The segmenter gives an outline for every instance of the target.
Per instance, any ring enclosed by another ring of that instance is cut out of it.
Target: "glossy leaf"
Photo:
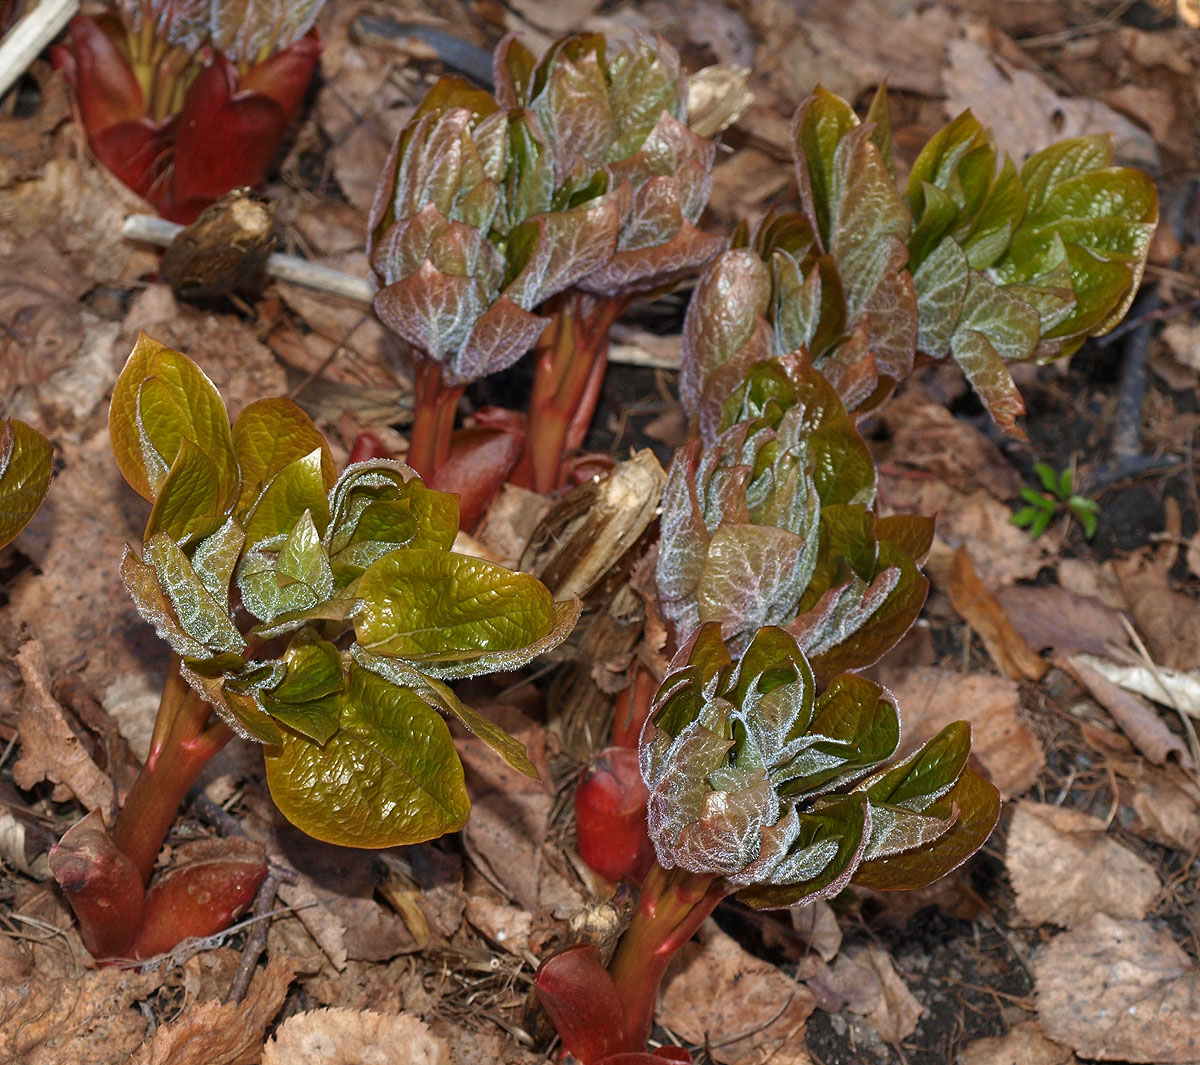
[[[877,890],[904,890],[924,887],[952,871],[978,850],[987,839],[999,818],[1000,804],[999,793],[993,785],[968,765],[944,798],[945,802],[956,806],[960,812],[959,817],[947,832],[932,842],[913,850],[871,861],[863,861],[855,872],[853,883]]]
[[[185,541],[195,534],[211,531],[213,525],[222,523],[222,488],[219,471],[208,455],[184,438],[180,443],[174,462],[160,488],[144,534],[145,540],[162,531],[177,542]]]
[[[355,662],[396,685],[413,691],[434,708],[454,715],[468,729],[484,742],[510,766],[533,779],[539,779],[538,771],[529,758],[524,745],[498,726],[461,701],[451,687],[432,677],[401,659],[372,654],[360,647],[355,647],[351,653]]]
[[[355,618],[357,640],[369,649],[415,660],[437,662],[480,653],[518,650],[539,638],[554,626],[554,604],[547,589],[534,577],[510,571],[482,559],[427,549],[406,549],[383,556],[364,573],[356,589],[364,605]]]
[[[267,781],[274,801],[291,822],[316,839],[345,846],[379,848],[417,843],[460,828],[470,811],[462,768],[445,722],[414,691],[395,686],[373,672],[351,665],[338,731],[323,746],[287,729],[280,749],[266,751]]]
[[[306,509],[286,537],[277,537],[248,551],[238,569],[237,579],[244,605],[253,616],[263,622],[273,622],[282,616],[293,616],[318,609],[335,596],[334,574],[310,513]]]
[[[239,475],[226,408],[214,385],[192,360],[152,339],[142,333],[116,382],[110,408],[109,430],[115,459],[128,484],[147,500],[154,502],[180,449],[181,441],[186,439],[211,460],[216,469],[222,504],[231,501],[239,486]]]
[[[320,535],[324,533],[329,521],[326,481],[323,467],[328,448],[323,445],[286,464],[272,477],[257,497],[244,518],[247,540],[251,545],[290,532],[303,514],[308,513]]]
[[[319,450],[321,454],[320,466],[325,489],[332,489],[336,476],[332,457],[327,444],[307,413],[290,400],[278,398],[258,400],[244,408],[233,425],[232,436],[234,450],[241,473],[241,484],[235,513],[245,516],[262,492],[286,466]]]
[[[53,470],[53,450],[48,440],[25,423],[14,419],[7,419],[0,430],[0,549],[10,542],[26,525],[40,506],[48,490]]]

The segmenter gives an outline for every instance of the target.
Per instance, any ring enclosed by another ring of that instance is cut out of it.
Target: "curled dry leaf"
[[[972,564],[970,556],[965,547],[961,547],[956,551],[951,567],[949,591],[954,607],[980,637],[993,660],[1006,674],[1014,679],[1040,680],[1049,665],[1031,650],[1029,646],[1016,630],[1004,610],[981,581]]]
[[[262,1065],[450,1065],[449,1046],[414,1015],[406,1013],[391,1015],[341,1008],[330,1008],[305,1012],[288,1018],[263,1048]]]
[[[1162,885],[1152,866],[1105,834],[1105,822],[1078,810],[1024,801],[1015,805],[1008,837],[1006,864],[1016,892],[1018,912],[1031,924],[1056,924],[1074,928],[1095,913],[1126,919],[1143,919],[1159,897]]]
[[[128,1065],[228,1065],[245,1060],[248,1053],[262,1043],[267,1026],[281,1007],[294,971],[288,959],[275,958],[253,977],[246,998],[236,1004],[211,1001],[191,1006],[174,1022],[159,1026],[151,1040],[129,1059]]]
[[[31,639],[18,651],[17,660],[25,686],[25,694],[18,723],[21,739],[21,756],[13,767],[14,780],[21,788],[29,788],[43,780],[49,780],[60,786],[55,795],[65,788],[88,810],[110,810],[114,800],[112,783],[94,762],[68,720],[64,708],[51,696],[41,642]]]
[[[1166,930],[1146,922],[1116,920],[1096,913],[1077,928],[1053,939],[1033,964],[1038,1012],[1042,1028],[1051,1039],[1067,1045],[1083,1058],[1162,1065],[1193,1062],[1200,1058],[1200,1017],[1194,1005],[1200,996],[1200,971]]]
[[[693,942],[683,948],[669,969],[658,1014],[659,1022],[692,1044],[711,1046],[714,1061],[731,1064],[753,1058],[769,1058],[776,1065],[808,1065],[809,1059],[803,1051],[805,1021],[813,1009],[814,999],[808,988],[787,978],[778,968],[747,953],[737,942],[708,921]]]
[[[1075,677],[1107,711],[1127,738],[1155,765],[1162,765],[1173,755],[1183,766],[1191,766],[1192,759],[1183,740],[1167,727],[1163,719],[1153,707],[1137,694],[1123,689],[1088,664],[1082,655],[1075,655],[1066,661],[1067,668]]]

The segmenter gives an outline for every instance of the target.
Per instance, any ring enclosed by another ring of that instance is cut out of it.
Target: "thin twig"
[[[237,968],[224,1001],[228,1003],[239,1003],[244,999],[258,961],[266,948],[269,922],[266,918],[271,911],[281,882],[289,877],[294,882],[295,874],[272,866],[266,878],[260,886],[253,903],[252,914],[256,920],[248,936]]]

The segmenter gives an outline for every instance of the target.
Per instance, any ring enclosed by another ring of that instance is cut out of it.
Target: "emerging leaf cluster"
[[[127,550],[121,573],[138,609],[181,658],[183,674],[235,730],[264,744],[270,793],[286,816],[312,836],[346,845],[381,847],[430,838],[460,827],[469,811],[462,770],[441,712],[453,714],[516,768],[536,776],[520,744],[458,700],[445,680],[519,667],[566,637],[579,611],[576,604],[556,603],[538,580],[450,550],[459,527],[456,498],[426,488],[407,466],[384,459],[354,464],[337,477],[327,444],[305,413],[287,399],[260,400],[247,407],[232,426],[217,390],[194,362],[142,335],[115,385],[109,429],[117,463],[129,484],[153,504],[142,547]]]
[[[458,386],[510,365],[534,344],[548,320],[536,313],[540,303],[573,285],[604,297],[653,289],[693,273],[716,252],[721,242],[693,228],[708,198],[714,145],[690,132],[685,125],[686,83],[678,57],[666,42],[642,37],[616,45],[595,34],[559,40],[539,62],[512,37],[500,42],[495,55],[496,95],[449,77],[436,82],[400,134],[385,168],[369,222],[369,257],[380,288],[375,304],[379,318],[422,354],[441,363],[445,383]]]
[[[48,440],[30,426],[20,420],[8,419],[0,427],[0,549],[12,541],[30,521],[45,497],[52,475],[53,450]]]
[[[724,397],[751,363],[802,348],[853,410],[871,406],[912,368],[916,355],[954,358],[1000,425],[1013,433],[1023,406],[1005,363],[1070,355],[1088,337],[1109,331],[1125,314],[1139,283],[1157,216],[1157,194],[1147,174],[1112,164],[1111,139],[1101,136],[1067,139],[1032,156],[1018,171],[969,111],[937,133],[918,155],[903,193],[893,181],[887,106],[881,93],[862,124],[846,102],[820,89],[799,108],[794,125],[794,147],[802,211],[768,217],[753,234],[743,230],[700,283],[685,325],[683,399],[701,425],[715,423]]]
[[[875,515],[876,471],[866,446],[832,385],[800,357],[785,355],[751,365],[742,384],[726,397],[717,426],[676,452],[664,493],[656,576],[662,608],[682,644],[702,623],[717,622],[735,650],[742,650],[763,625],[782,626],[795,638],[822,678],[871,664],[898,639],[918,615],[929,585],[916,566],[932,542],[932,521],[909,515],[881,519]]]
[[[878,889],[925,886],[957,866],[984,842],[999,816],[999,793],[969,766],[970,728],[954,722],[903,761],[885,766],[900,742],[897,708],[883,689],[861,676],[844,672],[819,689],[810,666],[793,637],[778,627],[761,628],[738,659],[731,656],[716,624],[705,624],[676,656],[658,693],[640,747],[641,771],[649,789],[649,827],[660,865],[724,879],[743,901],[760,908],[791,906],[834,895],[852,881]]]

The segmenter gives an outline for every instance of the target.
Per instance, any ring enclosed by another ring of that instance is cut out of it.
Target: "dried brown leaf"
[[[949,591],[954,607],[980,637],[992,658],[1005,673],[1014,679],[1041,679],[1049,664],[1035,654],[1013,626],[1006,613],[980,580],[972,565],[969,552],[961,546],[955,554],[951,569]]]
[[[1074,1065],[1077,1059],[1070,1049],[1048,1040],[1034,1021],[1022,1021],[1003,1036],[978,1039],[967,1045],[959,1054],[959,1065]]]
[[[947,62],[941,66],[947,116],[953,117],[970,108],[983,125],[992,131],[999,147],[1018,162],[1064,138],[1100,133],[1113,133],[1117,160],[1154,170],[1158,163],[1158,153],[1151,135],[1098,100],[1061,97],[1041,76],[1018,68],[979,43],[965,39],[951,41],[947,47]]]
[[[18,786],[27,789],[44,780],[49,780],[60,786],[55,792],[60,799],[72,794],[87,810],[107,812],[113,807],[114,795],[112,782],[97,766],[71,724],[62,706],[52,697],[41,643],[35,639],[25,643],[18,652],[16,658],[25,687],[18,727],[21,738],[21,755],[13,767],[13,777]]]
[[[1190,853],[1200,846],[1200,787],[1192,775],[1175,766],[1168,766],[1164,769],[1149,771],[1134,795],[1131,804],[1138,818],[1134,829],[1154,840]]]
[[[143,1039],[147,1021],[133,1003],[151,994],[162,982],[162,974],[142,974],[110,968],[53,979],[37,972],[31,981],[0,984],[0,1061],[32,1065],[63,1065],[86,1062],[90,1065],[124,1065]]]
[[[1158,712],[1143,698],[1116,685],[1076,655],[1064,663],[1069,671],[1108,712],[1121,730],[1138,749],[1154,764],[1162,765],[1173,755],[1182,765],[1191,766],[1192,758],[1183,739],[1169,729]]]
[[[222,1003],[211,1001],[190,1006],[175,1022],[158,1026],[151,1040],[129,1059],[128,1065],[229,1065],[255,1059],[249,1056],[262,1044],[266,1028],[282,1005],[294,973],[291,961],[275,957],[253,977],[246,997],[239,1003]]]
[[[1184,670],[1194,668],[1200,661],[1200,603],[1193,596],[1174,591],[1167,570],[1150,551],[1141,551],[1124,560],[1117,560],[1113,563],[1119,583],[1133,615],[1137,629],[1143,637],[1157,665]]]
[[[825,1000],[821,1007],[832,1011],[846,1008],[863,1016],[885,1042],[897,1044],[913,1032],[924,1010],[896,971],[890,955],[876,944],[861,945],[857,944],[840,953],[831,968],[823,971],[809,981]]]
[[[901,753],[907,753],[954,720],[966,720],[972,725],[972,751],[980,760],[1004,799],[1033,785],[1044,763],[1044,753],[1037,738],[1018,716],[1019,695],[1017,685],[1007,678],[981,673],[964,674],[938,668],[920,668],[906,671],[891,681],[890,686],[900,708],[904,724]]]
[[[1056,924],[1074,928],[1094,913],[1132,920],[1144,918],[1161,893],[1161,883],[1152,866],[1105,834],[1106,826],[1102,820],[1077,810],[1025,801],[1015,804],[1007,842],[1006,864],[1016,892],[1018,912],[1030,924]]]
[[[815,998],[806,986],[792,981],[775,966],[752,956],[709,920],[695,939],[680,950],[667,973],[658,1013],[659,1022],[695,1045],[711,1045],[714,1060],[731,1065],[751,1059],[769,1059],[776,1065],[812,1065],[803,1048],[805,1023],[813,1008]]]
[[[388,1015],[365,1010],[332,1008],[309,1011],[288,1017],[263,1048],[262,1065],[450,1065],[451,1057],[446,1043],[438,1037],[415,1015],[408,1013]]]
[[[1096,913],[1078,927],[1053,939],[1033,964],[1038,1012],[1042,1029],[1052,1039],[1073,1048],[1080,1057],[1162,1065],[1193,1062],[1200,1058],[1200,1015],[1195,1008],[1200,996],[1200,972],[1166,930],[1146,922],[1116,920]]]
[[[1059,586],[1010,585],[997,590],[995,598],[1016,630],[1034,652],[1049,648],[1067,654],[1082,651],[1104,655],[1108,643],[1123,645],[1129,641],[1119,613],[1094,597],[1078,595]]]

